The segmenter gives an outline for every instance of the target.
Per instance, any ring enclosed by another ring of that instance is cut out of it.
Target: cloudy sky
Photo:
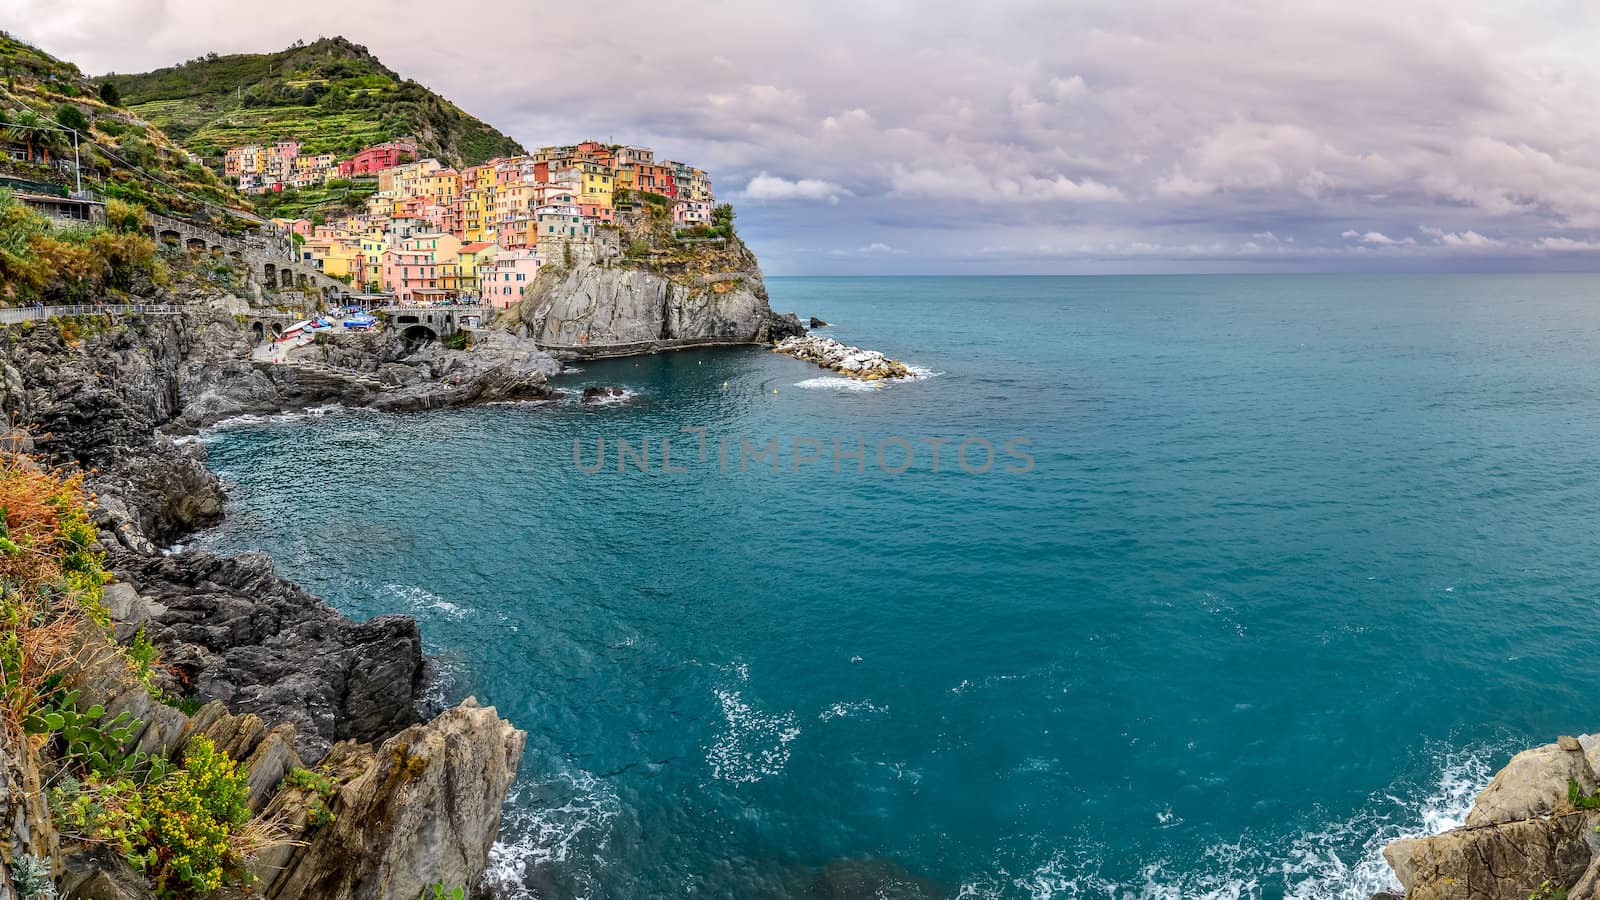
[[[719,198],[735,201],[741,230],[772,273],[983,273],[1550,269],[1600,270],[1600,1],[1372,0],[1261,3],[878,0],[617,0],[607,3],[374,0],[280,0],[248,7],[208,0],[0,0],[0,26],[94,73],[151,69],[205,53],[276,50],[295,40],[342,34],[530,146],[591,137],[640,144],[711,170]]]

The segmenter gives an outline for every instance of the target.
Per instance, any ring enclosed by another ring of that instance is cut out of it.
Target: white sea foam
[[[440,710],[450,705],[450,697],[456,693],[456,686],[461,675],[461,665],[457,660],[445,657],[431,657],[432,677],[425,686],[419,702],[422,707],[429,710]]]
[[[1016,875],[1005,866],[1006,853],[992,872],[961,885],[957,898],[994,898],[1020,896],[1054,900],[1256,900],[1269,896],[1297,900],[1368,900],[1377,891],[1399,887],[1380,852],[1392,840],[1436,834],[1462,824],[1474,800],[1491,778],[1498,747],[1482,745],[1464,750],[1447,750],[1438,755],[1435,774],[1422,784],[1399,783],[1371,796],[1362,809],[1345,819],[1319,824],[1284,842],[1276,837],[1251,836],[1209,846],[1200,862],[1157,859],[1144,864],[1133,882],[1116,882],[1102,873],[1103,848],[1083,844],[1053,851],[1045,861]],[[1160,826],[1171,827],[1173,814],[1166,808],[1155,813]]]
[[[478,885],[500,900],[534,900],[537,896],[527,885],[533,872],[541,866],[560,865],[564,876],[571,880],[579,898],[593,896],[598,889],[585,863],[601,854],[607,848],[610,824],[621,811],[621,802],[613,786],[584,771],[563,773],[544,782],[520,782],[510,791],[502,821],[501,838],[491,849],[488,862]]]
[[[288,424],[316,420],[344,410],[343,405],[331,403],[315,407],[269,414],[245,414],[222,419],[207,427],[199,437],[203,440],[207,432]]]
[[[873,381],[864,381],[844,376],[830,375],[812,378],[796,382],[793,386],[806,389],[862,391],[875,391],[889,385],[941,376],[944,372],[935,372],[927,368],[908,364],[907,368],[911,374],[903,378],[891,378]]]
[[[842,390],[857,391],[872,391],[879,390],[884,382],[880,381],[865,381],[839,376],[820,376],[794,383],[794,387],[805,389]]]
[[[468,615],[468,610],[419,586],[390,583],[383,586],[386,591],[406,603],[414,613],[425,614],[432,612],[440,613],[450,618],[460,620]]]
[[[822,712],[818,716],[819,720],[826,722],[837,718],[854,717],[863,717],[882,714],[887,712],[889,708],[876,705],[869,701],[836,702]]]
[[[615,406],[627,404],[635,400],[640,396],[639,392],[623,386],[621,395],[600,397],[584,401],[582,397],[582,387],[567,390],[560,402],[565,405],[600,406]]]
[[[715,694],[720,704],[724,718],[724,726],[705,757],[714,777],[736,783],[753,783],[781,771],[790,756],[789,744],[802,733],[792,712],[770,713],[756,709],[744,700],[739,691],[717,690]]]
[[[1301,835],[1289,847],[1289,859],[1281,866],[1290,900],[1368,900],[1375,891],[1400,887],[1380,853],[1384,845],[1399,838],[1428,836],[1461,826],[1476,797],[1493,777],[1497,747],[1482,745],[1468,749],[1444,751],[1439,760],[1437,772],[1430,783],[1415,789],[1402,785],[1372,797],[1365,808],[1350,818]],[[1336,849],[1359,841],[1361,850],[1354,859],[1342,859]]]

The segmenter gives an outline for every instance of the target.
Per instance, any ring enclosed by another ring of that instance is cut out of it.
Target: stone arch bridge
[[[447,338],[463,330],[471,330],[486,326],[495,312],[490,306],[474,305],[419,306],[395,305],[383,307],[377,310],[387,316],[392,327],[408,341],[419,343]]]

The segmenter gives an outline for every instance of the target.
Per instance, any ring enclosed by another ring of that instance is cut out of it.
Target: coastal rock
[[[809,328],[815,328],[828,327],[829,323],[817,317],[813,316],[809,318]]]
[[[613,266],[583,265],[565,271],[551,268],[541,272],[516,311],[531,338],[541,345],[585,355],[589,353],[720,344],[765,344],[804,331],[793,314],[781,316],[771,310],[762,276],[753,256],[740,246],[732,258],[734,270],[694,275]]]
[[[1597,789],[1596,776],[1575,740],[1570,751],[1559,744],[1550,744],[1517,753],[1477,798],[1465,821],[1468,827],[1503,823],[1548,815],[1567,802],[1569,781],[1576,782],[1582,795],[1593,795]]]
[[[1595,832],[1600,812],[1575,808],[1569,797],[1570,785],[1586,798],[1597,793],[1597,778],[1584,750],[1584,738],[1565,740],[1524,751],[1514,756],[1476,800],[1462,827],[1435,836],[1397,840],[1384,847],[1383,854],[1405,891],[1406,900],[1522,900],[1544,888],[1553,891],[1575,888],[1569,897],[1593,896],[1600,879],[1596,866],[1600,837]]]
[[[560,362],[539,348],[535,342],[498,330],[476,332],[470,350],[453,350],[431,345],[418,350],[405,360],[406,364],[426,373],[426,379],[414,378],[406,386],[374,396],[368,404],[374,408],[395,411],[409,411],[494,402],[546,400],[556,396],[547,379],[561,371]]]
[[[325,900],[408,900],[427,895],[432,885],[469,886],[483,869],[498,832],[501,806],[522,754],[526,735],[471,698],[424,725],[415,725],[383,742],[377,749],[343,742],[329,754],[327,765],[339,770],[360,763],[362,773],[340,786],[332,807],[335,819],[282,861],[279,872],[262,874],[270,898],[316,897]]]
[[[122,554],[112,560],[117,575],[163,608],[151,618],[146,630],[168,663],[182,672],[192,693],[201,700],[221,700],[234,712],[258,714],[265,721],[295,725],[295,749],[308,761],[320,760],[334,741],[348,739],[378,741],[418,721],[415,706],[423,685],[424,666],[418,629],[410,617],[390,615],[354,624],[299,587],[277,577],[269,558],[252,553],[225,559],[197,550],[154,558]]]
[[[905,364],[888,358],[882,353],[846,345],[830,338],[803,335],[785,338],[772,349],[777,352],[810,362],[855,379],[867,381],[910,377],[912,373]]]
[[[590,385],[584,388],[579,401],[588,404],[599,403],[623,397],[626,393],[621,387],[613,386]]]
[[[76,900],[156,900],[156,896],[142,875],[132,869],[128,863],[110,852],[85,850],[66,855],[62,862],[62,873],[58,880],[59,896]]]
[[[1406,900],[1524,900],[1544,884],[1561,889],[1578,881],[1590,865],[1594,852],[1594,827],[1600,816],[1593,812],[1571,813],[1484,826],[1466,827],[1423,839],[1404,839],[1388,844],[1382,852],[1404,888]]]
[[[218,480],[206,468],[203,446],[171,439],[226,416],[277,411],[329,396],[330,386],[290,369],[265,370],[251,363],[241,319],[250,310],[224,290],[185,287],[139,294],[145,302],[182,304],[181,315],[89,318],[0,328],[0,411],[7,413],[6,449],[36,452],[44,464],[81,468],[97,503],[91,513],[116,581],[106,589],[116,635],[127,640],[142,624],[177,676],[154,672],[159,687],[209,701],[193,718],[157,699],[98,627],[85,623],[63,674],[92,702],[140,722],[130,750],[171,756],[196,734],[206,734],[244,766],[255,810],[277,800],[286,771],[327,754],[331,745],[365,748],[360,771],[373,771],[343,822],[346,854],[326,853],[294,867],[300,878],[318,884],[360,865],[378,874],[350,879],[354,896],[414,897],[432,881],[469,884],[484,865],[524,736],[476,704],[447,712],[421,733],[397,739],[416,723],[424,671],[418,630],[409,616],[385,616],[357,625],[274,573],[269,560],[249,554],[229,560],[194,551],[161,558],[155,549],[221,517],[224,497]],[[121,861],[62,849],[43,800],[36,748],[13,746],[0,734],[0,855],[9,861],[24,853],[57,861],[68,896],[143,900],[149,887]],[[371,370],[391,373],[394,386],[447,377],[453,383],[427,406],[546,395],[555,361],[527,341],[484,340],[483,353],[433,350],[399,362],[379,354]],[[283,863],[304,846],[287,843],[264,854]],[[389,741],[379,752],[350,741]],[[305,825],[304,809],[287,820]],[[276,896],[320,896],[309,890]]]

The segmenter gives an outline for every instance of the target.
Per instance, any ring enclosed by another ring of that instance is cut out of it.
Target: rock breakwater
[[[902,362],[887,357],[881,352],[851,346],[830,338],[807,335],[785,338],[774,347],[774,351],[816,364],[822,367],[858,380],[869,381],[911,377],[915,374]]]

